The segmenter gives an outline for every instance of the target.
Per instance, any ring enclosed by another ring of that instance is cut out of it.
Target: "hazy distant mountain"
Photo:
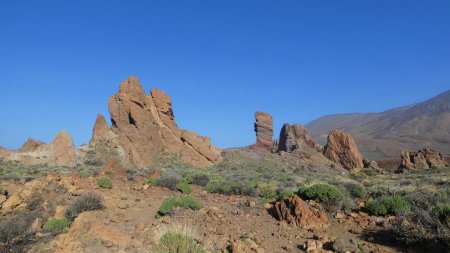
[[[325,144],[328,132],[333,129],[338,129],[349,133],[354,136],[360,149],[365,156],[370,159],[384,159],[399,158],[401,149],[407,148],[411,150],[416,150],[423,147],[431,147],[443,153],[448,156],[450,155],[450,90],[449,90],[437,96],[424,102],[390,110],[379,113],[359,113],[332,115],[324,116],[307,124],[306,127],[320,144]]]

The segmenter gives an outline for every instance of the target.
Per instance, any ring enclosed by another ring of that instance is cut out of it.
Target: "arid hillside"
[[[334,129],[338,129],[346,132],[352,135],[356,140],[361,151],[366,158],[371,160],[400,159],[400,150],[405,149],[414,150],[419,148],[430,147],[442,152],[446,156],[450,156],[450,90],[435,97],[420,103],[390,110],[379,113],[357,113],[332,115],[324,116],[307,124],[306,127],[318,142],[323,145],[326,141],[328,132]]]

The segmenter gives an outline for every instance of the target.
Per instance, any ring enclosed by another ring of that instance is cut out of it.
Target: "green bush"
[[[192,188],[191,187],[187,182],[183,180],[184,181],[180,181],[176,186],[177,189],[183,193],[184,193],[188,194],[192,192]]]
[[[276,184],[273,182],[261,182],[257,184],[257,188],[258,188],[260,192],[260,196],[265,199],[270,199],[276,196],[276,192],[277,188]]]
[[[112,182],[110,178],[106,177],[102,177],[97,180],[97,185],[100,187],[110,189],[112,188]]]
[[[364,208],[365,211],[372,215],[378,216],[382,216],[386,215],[388,211],[384,205],[378,202],[374,201],[374,202],[367,203]]]
[[[196,253],[206,253],[207,251],[191,237],[180,233],[169,233],[164,234],[160,239],[159,243],[152,248],[152,253],[173,253],[177,252]]]
[[[51,218],[45,225],[45,229],[50,232],[60,232],[64,231],[64,229],[70,226],[70,222],[69,220],[65,218],[61,219]]]
[[[352,197],[357,198],[364,198],[366,194],[366,190],[363,185],[357,184],[345,184],[344,187],[348,190]]]
[[[285,190],[281,192],[277,195],[277,200],[279,201],[289,197],[295,194],[296,193],[292,190]]]
[[[180,197],[170,197],[165,200],[164,200],[159,209],[158,212],[159,215],[165,215],[172,212],[174,208],[179,207],[185,208],[189,208],[194,210],[198,210],[204,207],[201,203],[190,196],[182,196]]]
[[[212,193],[217,193],[221,191],[223,183],[221,180],[217,179],[212,179],[206,184],[205,189],[207,192]]]
[[[152,177],[154,178],[150,178],[147,182],[148,185],[151,186],[156,186],[158,181],[158,178],[156,177]]]
[[[365,209],[370,214],[378,216],[383,216],[387,214],[399,215],[403,215],[409,213],[411,209],[410,203],[400,196],[385,196],[378,200],[379,201],[374,201],[370,203],[366,204]]]
[[[443,220],[450,219],[450,204],[438,204],[434,209],[441,220]]]
[[[304,198],[317,201],[318,202],[323,202],[332,200],[341,197],[342,193],[334,186],[327,184],[314,184],[314,185],[307,187],[301,187],[298,191],[298,195],[299,195]]]
[[[207,185],[210,179],[210,178],[207,174],[201,173],[197,174],[195,174],[192,179],[192,184],[193,184],[204,187]]]

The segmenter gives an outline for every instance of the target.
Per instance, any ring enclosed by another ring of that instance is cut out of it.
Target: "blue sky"
[[[244,146],[254,142],[253,123],[253,111],[265,110],[274,116],[276,135],[284,122],[305,124],[325,114],[353,112],[375,112],[422,101],[450,89],[450,0],[424,0],[262,1],[207,0],[175,1],[87,1],[2,1],[0,8],[0,145],[9,148],[18,148],[29,136],[48,142],[62,129],[69,131],[77,145],[88,142],[97,112],[108,116],[107,99],[116,92],[121,81],[130,75],[138,76],[147,91],[152,87],[162,88],[172,96],[176,118],[180,126],[210,137],[218,147]]]

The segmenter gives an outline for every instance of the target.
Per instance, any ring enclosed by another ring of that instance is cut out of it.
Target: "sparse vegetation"
[[[97,180],[97,185],[102,188],[111,189],[112,187],[112,182],[110,178],[105,176],[106,177],[102,177]]]
[[[59,233],[65,231],[63,230],[70,226],[70,221],[66,218],[61,219],[51,218],[45,225],[45,229],[50,232]]]
[[[103,208],[103,197],[97,193],[92,192],[88,192],[72,200],[66,210],[66,217],[69,221],[73,221],[79,214],[86,211],[90,211]]]
[[[376,201],[371,202],[366,205],[365,210],[372,215],[381,216],[388,214],[401,215],[407,214],[410,211],[411,207],[410,203],[406,201],[403,197],[399,196],[386,196]]]
[[[156,186],[158,182],[158,178],[156,177],[152,177],[154,178],[150,178],[147,182],[148,185],[151,186]]]
[[[174,174],[166,174],[161,176],[157,181],[157,185],[163,187],[167,188],[173,191],[176,191],[177,189],[177,184],[182,181],[182,177],[178,174],[172,173]]]
[[[192,197],[190,196],[183,196],[181,197],[170,197],[163,201],[158,211],[158,214],[162,216],[170,213],[177,207],[185,208],[189,208],[193,210],[198,210],[204,207],[203,206],[203,205]]]
[[[188,194],[192,192],[192,188],[191,187],[186,181],[183,180],[179,182],[176,186],[177,189],[183,193],[184,193]]]
[[[154,233],[154,245],[151,250],[152,253],[173,253],[177,252],[194,253],[205,253],[207,252],[203,246],[197,242],[196,238],[196,234],[191,225],[185,225],[175,224],[156,229]]]

